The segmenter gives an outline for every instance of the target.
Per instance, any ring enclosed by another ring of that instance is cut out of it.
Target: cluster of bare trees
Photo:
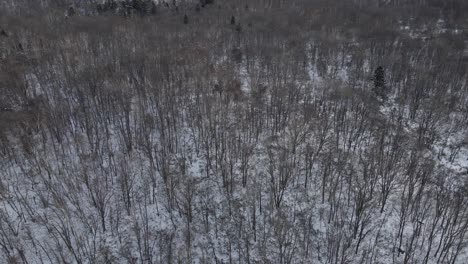
[[[465,263],[468,252],[468,161],[468,92],[466,82],[466,52],[461,44],[467,24],[457,17],[455,8],[467,8],[461,0],[439,7],[431,1],[395,1],[403,6],[377,1],[300,1],[264,0],[231,2],[218,0],[200,9],[195,2],[174,1],[178,12],[158,2],[155,16],[123,16],[90,12],[98,3],[81,1],[74,16],[66,15],[69,6],[43,0],[35,10],[28,9],[28,1],[4,2],[0,15],[0,125],[0,258],[10,263],[436,263]],[[375,95],[376,82],[385,92],[385,98]],[[385,82],[373,79],[376,68]],[[184,25],[183,13],[191,19]],[[430,16],[436,7],[443,11]]]

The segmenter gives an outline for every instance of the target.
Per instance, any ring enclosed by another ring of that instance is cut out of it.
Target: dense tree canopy
[[[431,0],[244,0],[188,1],[108,0],[104,1],[4,0],[0,2],[0,259],[7,263],[460,263],[468,260],[468,151],[467,22],[468,3],[462,0],[439,1]]]

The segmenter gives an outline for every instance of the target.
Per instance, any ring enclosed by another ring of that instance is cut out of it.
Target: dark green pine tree
[[[184,24],[188,24],[189,20],[188,22],[188,17],[185,13],[183,21]]]
[[[387,98],[386,97],[386,89],[385,76],[385,72],[382,66],[379,66],[374,72],[374,90],[375,94],[383,99]]]
[[[233,48],[232,51],[232,57],[235,63],[242,63],[242,52],[240,48]]]
[[[1,29],[0,32],[0,36],[4,37],[8,37],[8,33],[3,29]]]
[[[76,13],[75,8],[74,10],[73,6],[70,6],[67,13],[68,13],[68,16],[71,17],[75,15]]]
[[[97,4],[97,11],[100,16],[104,11],[104,6],[101,4]]]
[[[156,9],[155,3],[151,0],[140,0],[140,9],[138,10],[141,16],[147,16],[152,15],[156,13]]]
[[[118,7],[118,3],[113,0],[106,0],[102,9],[102,13],[103,12],[111,11],[111,13],[116,13],[116,11]]]
[[[132,9],[141,14],[144,9],[143,3],[144,5],[143,1],[139,0],[132,0],[131,4],[128,5],[132,8],[130,9]]]
[[[242,32],[242,27],[240,23],[239,22],[236,26],[235,30],[239,33]]]

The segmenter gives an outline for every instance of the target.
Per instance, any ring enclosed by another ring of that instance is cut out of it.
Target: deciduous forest
[[[301,263],[346,264],[429,263],[468,264],[468,0],[232,0],[0,0],[0,263],[69,263],[86,264],[115,263],[286,264]]]

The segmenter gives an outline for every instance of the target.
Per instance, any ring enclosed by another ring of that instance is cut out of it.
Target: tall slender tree
[[[378,66],[374,72],[374,91],[377,96],[383,98],[381,99],[385,99],[386,97],[386,87],[385,76],[385,72],[382,66]]]

